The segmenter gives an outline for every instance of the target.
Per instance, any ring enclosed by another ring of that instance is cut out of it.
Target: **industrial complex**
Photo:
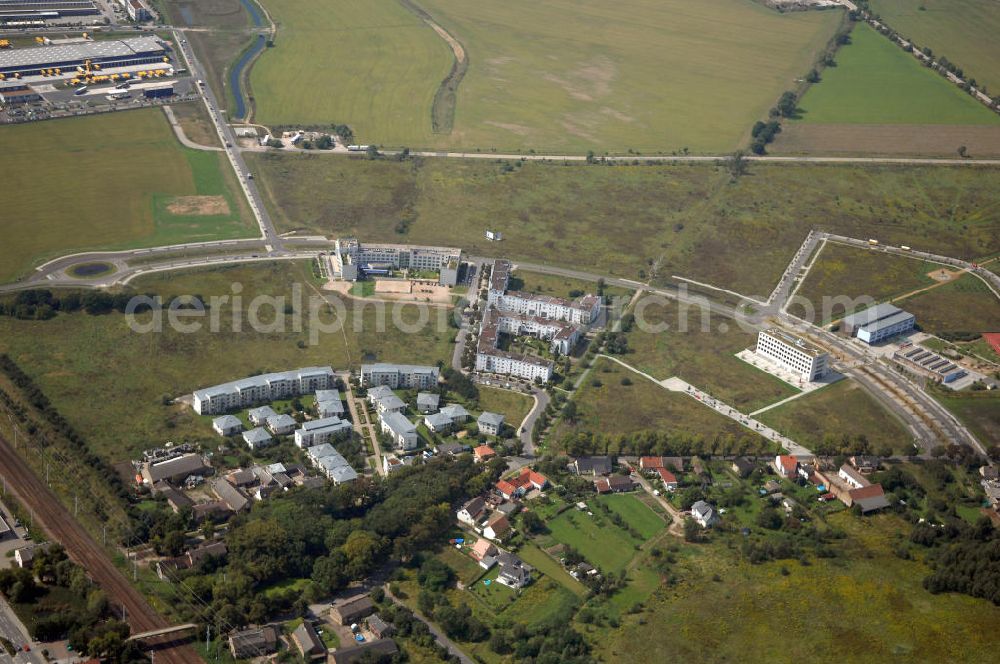
[[[54,41],[49,45],[9,50],[0,50],[0,79],[17,79],[35,76],[62,78],[71,78],[88,70],[105,71],[109,69],[139,65],[163,64],[168,59],[166,45],[156,36],[140,36],[118,40],[100,40],[74,39],[59,43]]]

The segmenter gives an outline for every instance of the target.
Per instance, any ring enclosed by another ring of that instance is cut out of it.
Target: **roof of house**
[[[465,408],[458,404],[451,404],[440,409],[440,413],[444,414],[453,419],[461,417],[466,418],[470,415]]]
[[[795,456],[788,455],[778,455],[778,461],[783,470],[787,472],[794,472],[799,464]]]
[[[260,421],[277,414],[270,405],[265,405],[259,407],[253,408],[248,411],[248,416],[254,421]]]
[[[452,418],[442,412],[428,414],[423,418],[427,426],[433,429],[438,429],[444,427],[448,427],[452,425]]]
[[[243,432],[242,437],[248,444],[263,443],[272,440],[271,434],[264,427],[257,427]]]
[[[388,412],[383,414],[382,419],[385,424],[397,435],[404,435],[416,432],[416,426],[399,412]]]
[[[452,454],[452,455],[468,451],[469,447],[465,444],[457,442],[446,442],[437,444],[435,448],[438,453],[443,454]]]
[[[862,513],[866,513],[889,507],[889,500],[883,495],[878,495],[860,499],[853,502],[860,507]]]
[[[475,456],[480,459],[485,458],[491,456],[495,456],[496,453],[491,446],[485,444],[476,447],[473,451]]]
[[[466,511],[470,514],[474,516],[484,511],[486,503],[484,498],[482,496],[478,496],[471,499],[464,504],[461,509]]]
[[[495,555],[496,547],[493,543],[486,539],[480,537],[472,548],[472,552],[477,558],[482,558],[488,555]]]
[[[260,480],[258,476],[252,469],[238,469],[229,474],[227,478],[234,486],[242,486],[252,484]]]
[[[224,430],[235,428],[242,428],[243,425],[241,420],[233,415],[222,415],[224,416],[217,417],[212,420],[213,428]]]
[[[644,456],[640,458],[640,466],[645,469],[656,469],[664,467],[663,457],[655,456]]]
[[[394,394],[393,390],[387,385],[379,385],[368,388],[367,393],[367,397],[371,400],[378,401],[378,400]]]
[[[266,421],[268,426],[273,429],[290,427],[294,427],[296,425],[296,421],[290,414],[280,414],[268,417]]]
[[[318,445],[312,446],[307,449],[307,455],[315,461],[326,456],[339,455],[339,452],[334,447],[334,446],[328,443],[323,443]]]
[[[189,453],[164,461],[146,465],[147,472],[152,483],[165,479],[200,473],[211,468],[199,454]]]
[[[221,501],[225,503],[232,511],[239,511],[245,508],[249,503],[249,499],[245,494],[223,478],[218,478],[212,482],[212,488]]]
[[[504,415],[487,411],[483,411],[480,415],[477,421],[480,426],[484,425],[499,427],[502,425],[505,419]]]
[[[339,390],[321,389],[315,391],[315,398],[317,402],[322,401],[341,401],[341,396]]]
[[[504,533],[511,529],[511,525],[507,516],[501,513],[495,513],[488,519],[487,524],[495,533],[500,534]]]
[[[369,629],[378,635],[383,635],[389,630],[393,628],[392,624],[387,622],[377,614],[373,614],[367,618],[367,622]]]
[[[697,515],[704,519],[708,519],[714,514],[714,510],[713,506],[703,500],[699,500],[692,504],[691,509],[692,513]]]
[[[192,564],[195,564],[204,559],[210,557],[221,557],[227,555],[228,551],[227,547],[224,541],[220,540],[216,540],[187,551],[187,554]]]
[[[393,393],[377,398],[376,400],[380,407],[385,410],[400,410],[405,408],[406,404],[400,397]]]
[[[520,487],[515,486],[509,482],[502,479],[497,482],[495,486],[500,492],[502,494],[506,496],[512,496],[516,494],[519,488]]]
[[[304,621],[293,631],[292,638],[304,654],[319,654],[327,650],[310,622]]]
[[[344,601],[331,607],[331,610],[335,610],[341,617],[346,617],[374,609],[374,604],[368,594],[364,594]]]
[[[351,646],[338,648],[331,655],[334,664],[353,664],[359,661],[368,653],[375,655],[391,656],[398,652],[398,647],[393,639],[379,639],[372,641],[368,641]]]
[[[525,466],[516,477],[510,479],[509,481],[513,486],[521,488],[531,486],[543,487],[548,483],[548,479],[543,475]]]
[[[756,466],[752,461],[745,457],[737,457],[732,463],[738,468],[740,472],[749,472],[753,470]]]
[[[668,483],[677,483],[677,479],[675,475],[671,472],[663,468],[657,468],[656,470],[663,482]]]
[[[600,474],[607,474],[611,472],[612,468],[611,458],[608,456],[589,456],[587,457],[579,457],[573,460],[573,464],[579,473],[584,473],[586,472]]]
[[[862,487],[867,487],[870,483],[868,479],[852,466],[845,464],[840,467],[839,472],[840,473],[845,475]]]
[[[871,484],[850,491],[849,494],[853,502],[858,502],[867,499],[879,496],[884,496],[884,491],[881,484]]]
[[[229,638],[232,646],[238,652],[257,652],[261,655],[274,648],[277,641],[277,631],[271,626],[264,627],[254,628],[232,633]]]
[[[440,395],[432,392],[420,392],[417,396],[417,403],[419,408],[429,407],[430,408],[437,408],[440,402]]]

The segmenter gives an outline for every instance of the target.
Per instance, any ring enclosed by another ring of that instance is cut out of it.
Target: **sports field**
[[[265,0],[265,5],[279,28],[275,47],[267,50],[252,68],[250,80],[256,104],[256,120],[264,124],[349,124],[360,142],[395,145],[428,145],[432,143],[430,112],[436,88],[449,71],[453,54],[442,38],[396,0],[334,0],[319,7],[312,0]]]
[[[838,441],[844,436],[865,435],[876,450],[887,446],[897,453],[906,453],[912,450],[912,436],[908,433],[903,424],[854,381],[845,379],[760,414],[755,418],[808,447],[813,447],[827,439]]]
[[[836,57],[837,66],[824,69],[821,82],[812,86],[800,101],[801,121],[807,123],[962,125],[1000,125],[1000,118],[938,74],[921,65],[916,59],[866,24],[860,23],[851,33],[852,43],[841,48]]]
[[[887,24],[922,47],[931,47],[936,57],[943,56],[963,69],[966,76],[986,85],[992,94],[1000,93],[1000,40],[996,39],[1000,31],[1000,4],[993,0],[869,0],[869,6],[884,19]]]
[[[145,109],[118,113],[66,119],[55,122],[17,125],[4,128],[3,157],[0,163],[0,179],[5,191],[18,193],[7,200],[4,215],[4,241],[0,243],[0,282],[9,281],[43,259],[88,249],[113,249],[250,236],[254,235],[253,221],[238,190],[230,167],[219,153],[190,150],[179,145],[160,109]]]
[[[698,152],[734,150],[755,120],[812,65],[815,54],[827,43],[843,15],[841,11],[777,13],[749,0],[625,0],[611,4],[600,0],[510,1],[421,0],[418,4],[462,45],[470,65],[458,88],[453,128],[450,134],[432,133],[431,109],[436,91],[455,60],[445,40],[396,0],[335,0],[320,11],[307,0],[269,0],[264,3],[280,25],[277,46],[264,54],[251,75],[261,123],[349,123],[360,142],[417,147],[553,151],[674,151],[687,147]]]
[[[876,236],[885,242],[973,260],[1000,252],[998,169],[829,165],[751,165],[749,175],[732,184],[726,170],[712,165],[613,166],[532,162],[507,164],[468,159],[367,160],[327,155],[247,154],[247,160],[263,188],[279,233],[292,230],[336,236],[356,236],[374,240],[459,246],[474,255],[506,257],[645,281],[651,261],[661,258],[666,271],[751,295],[767,296],[811,228],[862,238]],[[500,230],[505,238],[500,244],[484,240],[484,229]],[[400,220],[409,221],[405,235],[395,230]]]

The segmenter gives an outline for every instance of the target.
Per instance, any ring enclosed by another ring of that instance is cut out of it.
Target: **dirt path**
[[[948,276],[939,280],[935,277],[930,277],[936,279],[936,283],[930,285],[907,293],[891,299],[892,302],[897,302],[931,290],[952,282],[967,272],[966,270],[954,271],[943,270],[933,270],[935,272],[946,273]]]
[[[0,466],[5,470],[8,488],[21,504],[33,512],[35,519],[50,539],[63,545],[71,558],[86,569],[91,578],[106,592],[113,605],[125,609],[127,621],[134,633],[166,628],[172,625],[154,610],[113,564],[104,551],[62,505],[58,499],[8,443],[4,438],[0,437]],[[202,661],[192,647],[184,643],[173,642],[160,644],[155,661],[172,664],[188,664]]]

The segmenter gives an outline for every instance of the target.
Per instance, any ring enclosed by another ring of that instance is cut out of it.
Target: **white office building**
[[[304,395],[323,389],[330,389],[336,386],[336,377],[331,367],[309,367],[285,372],[263,374],[195,391],[193,403],[196,412],[203,415],[216,414],[247,407],[255,404]]]
[[[846,333],[870,345],[875,344],[911,330],[915,328],[915,316],[889,303],[883,303],[845,317],[841,322],[841,326]]]
[[[793,373],[803,381],[813,381],[824,375],[828,367],[828,355],[800,338],[777,328],[771,328],[759,332],[755,353],[762,357],[773,361]]]

